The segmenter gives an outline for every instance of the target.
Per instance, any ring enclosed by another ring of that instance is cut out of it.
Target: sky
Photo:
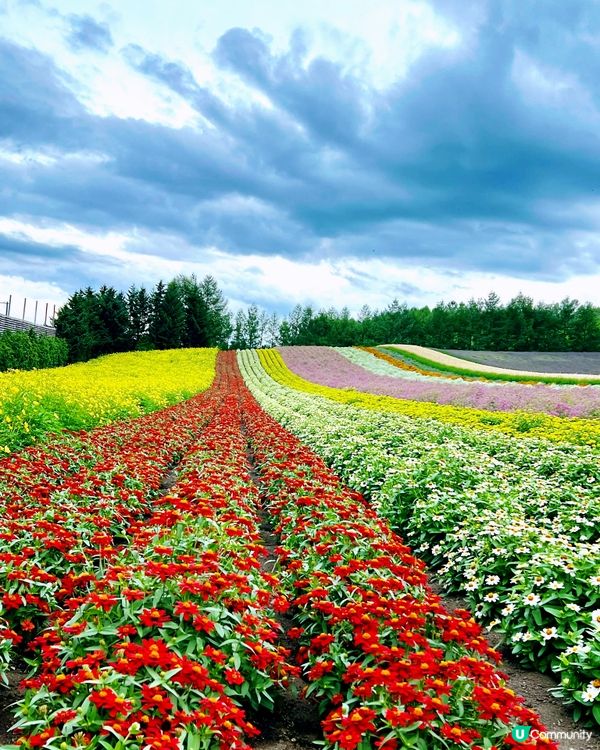
[[[413,305],[485,297],[493,288],[505,302],[521,291],[537,300],[558,301],[568,296],[600,305],[600,3],[593,0],[326,0],[170,0],[0,0],[0,308],[11,293],[20,315],[23,297],[61,305],[77,288],[109,284],[125,291],[131,284],[150,286],[179,274],[214,275],[234,308],[254,303],[270,311],[285,312],[295,304],[382,309],[395,298]]]

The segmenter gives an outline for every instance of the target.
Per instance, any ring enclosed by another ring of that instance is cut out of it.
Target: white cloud
[[[520,292],[546,302],[559,301],[567,296],[582,301],[595,300],[600,286],[600,274],[576,275],[559,282],[528,280],[500,274],[439,268],[434,270],[418,263],[387,258],[296,260],[280,256],[238,255],[212,247],[191,247],[175,236],[119,233],[93,234],[68,224],[35,226],[22,221],[0,219],[0,234],[59,247],[71,244],[90,256],[90,262],[98,263],[98,256],[107,260],[94,268],[98,286],[105,282],[125,291],[132,283],[153,286],[159,279],[168,280],[179,274],[214,275],[235,309],[256,302],[263,306],[285,311],[297,304],[311,304],[317,307],[348,307],[356,314],[364,304],[381,309],[396,298],[411,305],[434,305],[441,300],[467,301],[471,298],[484,297],[494,289],[505,303]],[[20,277],[0,275],[0,302],[11,293],[22,302],[23,296],[61,304],[75,290],[38,282],[29,282]],[[144,252],[144,247],[163,247],[170,257],[162,257]]]
[[[48,319],[52,315],[55,305],[58,309],[68,298],[67,292],[55,284],[51,283],[31,281],[21,276],[0,274],[0,314],[5,314],[7,310],[6,303],[10,301],[10,316],[20,319],[24,319],[29,322],[36,320],[38,324],[43,324],[46,313],[46,303],[48,307]],[[35,319],[36,300],[37,304],[37,318]]]

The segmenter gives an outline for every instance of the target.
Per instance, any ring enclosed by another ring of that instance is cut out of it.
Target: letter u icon
[[[521,742],[525,742],[528,738],[531,730],[530,726],[517,725],[513,728],[512,733],[512,738],[516,741]]]

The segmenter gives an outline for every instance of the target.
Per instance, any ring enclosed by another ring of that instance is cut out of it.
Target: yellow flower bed
[[[119,419],[143,414],[183,400],[205,390],[211,385],[215,372],[217,349],[178,349],[172,350],[116,354],[65,367],[33,371],[19,371],[0,373],[0,453],[6,453],[38,440],[47,433],[67,429],[87,429]]]
[[[337,402],[371,410],[401,414],[406,416],[438,420],[475,428],[498,431],[512,436],[541,438],[557,442],[566,442],[600,447],[600,421],[591,419],[559,417],[537,413],[513,412],[495,412],[465,407],[407,400],[386,396],[373,395],[352,389],[338,389],[313,383],[302,378],[290,371],[276,350],[259,350],[260,361],[266,372],[280,384],[305,392],[326,397]]]

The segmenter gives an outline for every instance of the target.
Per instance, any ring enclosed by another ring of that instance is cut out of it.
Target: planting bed
[[[343,484],[321,459],[264,412],[244,384],[233,353],[220,354],[215,382],[207,393],[159,413],[85,434],[63,437],[0,462],[7,491],[6,529],[0,536],[4,653],[30,664],[16,710],[16,735],[23,748],[113,748],[120,750],[241,750],[250,744],[270,750],[308,747],[315,736],[329,750],[366,750],[478,748],[552,748],[555,743],[535,734],[542,729],[539,718],[512,690],[481,627],[463,606],[450,612],[428,582],[424,564],[389,526],[383,511]],[[248,383],[269,409],[276,400],[263,389],[257,357],[241,357]],[[536,729],[527,742],[518,742],[510,735],[518,724]],[[17,563],[25,563],[27,576],[17,573]]]
[[[594,682],[600,673],[600,627],[598,607],[600,588],[599,466],[597,450],[508,437],[439,423],[370,412],[294,390],[272,380],[256,353],[240,353],[241,367],[255,396],[270,414],[318,451],[349,484],[373,499],[375,506],[438,571],[446,591],[464,594],[480,619],[502,628],[507,648],[526,664],[561,675],[557,691],[578,715],[600,722],[600,684]]]
[[[531,352],[450,350],[443,350],[448,354],[474,363],[509,369],[529,371],[536,371],[542,373],[562,373],[566,374],[579,373],[587,373],[600,375],[600,352]]]
[[[490,379],[505,381],[533,381],[558,384],[593,384],[600,385],[600,377],[589,372],[559,372],[515,369],[474,362],[466,359],[454,356],[447,352],[416,345],[391,344],[380,348],[384,350],[396,353],[428,368],[454,374],[475,376]]]
[[[544,384],[534,386],[514,383],[497,384],[450,381],[438,378],[410,379],[375,373],[352,361],[346,356],[329,347],[298,347],[280,347],[279,351],[285,363],[294,373],[311,382],[334,388],[349,388],[368,393],[413,401],[421,401],[502,412],[525,411],[575,417],[600,416],[600,388],[595,387],[567,386],[558,387]]]

